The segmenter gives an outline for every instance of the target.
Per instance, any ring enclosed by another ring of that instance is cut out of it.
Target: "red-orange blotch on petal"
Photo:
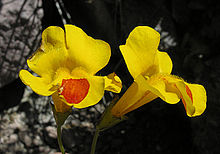
[[[89,90],[90,85],[87,79],[64,79],[63,78],[62,83],[59,94],[60,93],[64,97],[67,102],[67,103],[72,104],[77,104],[81,102],[87,95]]]
[[[185,86],[186,90],[185,88],[187,94],[190,98],[192,104],[193,104],[193,100],[192,93],[190,89],[186,84]],[[182,100],[182,104],[183,103],[186,110],[187,112],[187,108],[186,105],[187,105],[185,100],[183,96],[182,97],[182,93],[180,96]]]
[[[187,94],[190,98],[193,104],[193,98],[192,93],[190,89],[186,84],[185,87],[186,85],[186,90]]]

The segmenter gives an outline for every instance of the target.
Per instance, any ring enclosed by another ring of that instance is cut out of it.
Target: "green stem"
[[[99,134],[100,130],[96,128],[96,130],[93,138],[91,150],[90,154],[95,154],[96,145]]]
[[[65,150],[62,143],[61,132],[61,126],[59,125],[57,125],[57,138],[60,150],[61,150],[62,154],[65,154]]]

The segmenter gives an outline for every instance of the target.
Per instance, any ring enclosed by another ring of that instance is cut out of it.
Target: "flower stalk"
[[[51,103],[50,102],[53,113],[57,126],[57,139],[60,150],[63,153],[61,154],[65,154],[65,150],[63,146],[62,139],[62,125],[63,125],[65,121],[69,116],[72,112],[72,111],[71,107],[68,111],[61,113],[63,112],[57,112],[54,105]]]
[[[63,126],[58,125],[57,128],[57,138],[60,150],[61,150],[62,154],[65,154],[65,150],[63,146],[61,134],[61,127]]]
[[[97,128],[96,127],[95,135],[94,133],[92,144],[91,150],[90,154],[95,154],[96,145],[99,135],[100,130]]]
[[[119,123],[120,122],[121,122],[127,119],[127,117],[125,116],[120,117],[120,118],[113,116],[111,112],[112,108],[118,100],[120,98],[116,97],[115,97],[108,107],[107,107],[102,115],[101,119],[100,120],[96,126],[96,130],[93,138],[91,150],[90,154],[95,154],[96,145],[99,135],[100,132],[110,128]]]

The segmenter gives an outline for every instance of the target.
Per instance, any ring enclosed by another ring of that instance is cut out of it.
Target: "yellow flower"
[[[96,76],[94,75],[107,64],[111,55],[111,50],[109,45],[102,40],[94,39],[86,34],[83,30],[73,25],[65,25],[65,33],[62,28],[54,26],[49,27],[42,32],[42,42],[40,47],[27,61],[29,68],[38,75],[38,77],[34,76],[26,70],[20,70],[19,75],[23,83],[31,87],[33,91],[40,95],[47,96],[53,95],[52,96],[55,106],[56,112],[64,112],[73,106],[76,108],[84,108],[98,103],[104,94],[104,90],[108,90],[119,93],[121,89],[121,80],[113,73],[106,77]]]
[[[166,52],[161,52],[157,50],[160,40],[160,36],[158,32],[151,28],[146,26],[139,26],[134,29],[130,34],[127,40],[125,45],[121,45],[120,48],[130,73],[134,77],[134,82],[111,110],[112,115],[116,117],[121,117],[125,114],[159,97],[166,102],[170,104],[177,104],[181,98],[185,107],[187,115],[191,117],[201,115],[204,111],[206,107],[206,92],[203,86],[198,84],[191,84],[186,82],[182,79],[176,76],[170,74],[172,70],[172,62],[170,58]]]

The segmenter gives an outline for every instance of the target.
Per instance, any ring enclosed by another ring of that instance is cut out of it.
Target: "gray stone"
[[[32,146],[32,137],[29,133],[25,132],[19,132],[19,139],[28,147]]]
[[[34,137],[33,142],[34,145],[37,146],[43,145],[43,141],[41,139],[39,135],[38,135]]]
[[[56,139],[57,137],[57,131],[56,127],[51,126],[47,126],[45,129],[49,137]]]
[[[11,134],[9,137],[8,141],[6,142],[9,144],[10,144],[14,143],[18,141],[18,136],[15,134]]]

